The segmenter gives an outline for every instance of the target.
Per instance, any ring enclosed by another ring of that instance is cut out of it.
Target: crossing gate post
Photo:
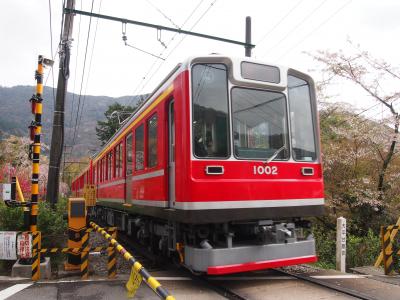
[[[385,275],[393,275],[394,271],[393,264],[393,252],[394,252],[392,248],[391,230],[388,230],[389,227],[381,226],[381,234],[382,251],[383,257],[384,271]]]
[[[32,281],[38,281],[40,278],[40,256],[41,232],[37,231],[33,231],[35,232],[32,232]]]
[[[89,256],[89,232],[87,231],[86,230],[84,234],[82,237],[82,242],[81,261],[80,268],[81,274],[81,278],[84,280],[88,279],[89,271],[89,264],[88,260]]]
[[[110,242],[109,245],[109,250],[107,250],[108,254],[108,262],[107,266],[108,272],[108,278],[114,278],[116,275],[116,251],[112,244]],[[108,230],[108,232],[114,240],[115,239],[117,238],[117,228],[115,227],[110,227]]]
[[[68,248],[83,248],[82,242],[86,232],[86,225],[87,211],[85,203],[85,199],[81,198],[70,198],[68,202]],[[81,270],[81,266],[82,251],[78,253],[73,251],[69,251],[67,257],[67,261],[65,264],[65,270],[68,271],[77,270]]]

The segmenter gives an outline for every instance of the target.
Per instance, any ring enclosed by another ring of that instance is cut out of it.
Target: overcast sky
[[[316,63],[303,53],[327,49],[349,51],[348,38],[375,57],[384,59],[394,65],[400,66],[399,44],[400,22],[400,0],[284,0],[276,1],[254,0],[188,0],[184,1],[140,0],[94,0],[93,12],[172,27],[176,26],[202,33],[244,41],[245,16],[252,16],[253,41],[256,45],[253,56],[266,62],[282,64],[306,72],[316,67]],[[74,21],[69,92],[97,95],[119,96],[150,92],[178,62],[188,56],[215,53],[237,56],[244,56],[244,47],[161,31],[161,44],[157,39],[157,30],[131,25],[126,25],[126,35],[131,45],[168,59],[163,61],[124,45],[122,38],[122,27],[120,23],[103,20],[92,19],[86,61],[85,77],[82,81],[82,72],[90,17],[76,16]],[[33,76],[38,53],[51,58],[49,1],[44,0],[1,0],[0,5],[0,35],[1,39],[0,86],[35,85]],[[51,0],[53,55],[56,55],[60,34],[62,1]],[[363,109],[368,103],[362,98],[356,98],[354,92],[345,89],[341,98]],[[76,9],[91,11],[92,0],[76,0]],[[45,85],[53,86],[51,75]],[[56,61],[55,78],[58,74],[58,65]],[[319,73],[311,73],[318,80]]]

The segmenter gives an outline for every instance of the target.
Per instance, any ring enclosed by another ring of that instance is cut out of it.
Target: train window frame
[[[290,142],[292,153],[292,157],[294,161],[304,163],[314,163],[319,162],[320,158],[320,152],[318,130],[317,110],[316,105],[316,97],[314,87],[314,83],[311,77],[307,75],[294,70],[290,69],[287,74],[287,93],[289,114],[290,134]],[[289,78],[290,76],[295,78],[306,82],[308,87],[309,101],[311,117],[311,122],[313,135],[315,158],[311,160],[300,159],[296,158],[295,152],[293,149],[293,134],[292,127],[293,127],[291,115],[291,103],[289,93]]]
[[[154,112],[153,114],[149,116],[146,120],[146,130],[145,128],[146,133],[145,144],[146,142],[145,152],[146,164],[147,168],[154,168],[158,167],[159,163],[158,143],[159,131],[159,117],[157,112]],[[156,148],[155,155],[155,164],[150,164],[151,155],[150,150],[150,132],[151,126],[149,126],[149,124],[154,117],[156,118],[156,127],[155,134],[156,132],[155,139],[155,150]]]
[[[133,169],[134,154],[133,156],[134,148],[134,136],[132,131],[125,136],[125,148],[124,146],[125,152],[124,150],[125,156],[122,160],[123,165],[125,165],[125,176],[131,176],[133,173],[134,167]],[[130,159],[130,165],[128,162],[129,156],[128,141],[129,137],[131,139],[130,152],[131,156],[130,154],[131,161]],[[123,175],[124,171],[122,168],[122,173]]]
[[[145,134],[146,136],[145,122],[141,122],[143,123],[138,124],[134,131],[134,157],[135,164],[134,171],[136,172],[140,172],[145,170],[146,159],[145,156],[146,151],[146,147]],[[142,150],[141,148],[142,156],[142,164],[141,168],[138,168],[138,144],[137,134],[139,130],[142,130]]]
[[[231,135],[231,125],[230,102],[230,96],[229,85],[230,87],[229,76],[230,68],[226,63],[218,62],[198,62],[190,66],[190,83],[191,85],[190,90],[191,100],[190,98],[191,104],[191,113],[190,111],[191,118],[190,131],[192,136],[191,139],[191,143],[192,153],[193,157],[199,160],[228,160],[232,157],[231,140],[232,140]],[[227,112],[226,110],[227,119],[226,126],[227,124],[226,131],[227,139],[226,143],[227,151],[226,156],[205,156],[201,157],[195,154],[195,134],[193,129],[194,119],[193,82],[193,68],[199,65],[223,65],[226,69],[226,76],[225,78],[226,86]]]
[[[286,136],[287,134],[286,142],[286,146],[287,156],[283,159],[279,159],[275,158],[271,161],[276,162],[283,162],[290,161],[291,157],[291,136],[290,127],[288,103],[288,97],[284,93],[272,90],[264,89],[260,89],[241,86],[232,86],[230,90],[230,102],[231,128],[233,153],[233,157],[237,160],[246,161],[265,161],[270,158],[258,158],[240,157],[236,155],[235,151],[235,147],[234,142],[235,144],[234,133],[234,126],[233,121],[234,123],[233,100],[232,93],[234,89],[242,89],[259,91],[266,92],[270,92],[282,95],[284,99],[284,104],[283,106],[285,111],[286,117],[285,124],[286,122]]]

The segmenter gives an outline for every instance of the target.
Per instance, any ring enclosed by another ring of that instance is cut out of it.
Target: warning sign
[[[16,244],[17,232],[0,231],[0,259],[3,260],[15,260],[17,259],[16,250]]]
[[[132,267],[130,277],[127,283],[126,282],[127,294],[128,298],[133,298],[137,290],[140,286],[142,281],[142,276],[135,270],[133,266]]]
[[[24,233],[19,234],[17,238],[17,253],[19,257],[23,259],[32,257],[32,235],[26,232],[22,232]]]

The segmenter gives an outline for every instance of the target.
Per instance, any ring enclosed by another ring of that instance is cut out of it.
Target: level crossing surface
[[[33,282],[27,279],[17,280],[9,278],[0,278],[0,299],[20,300],[67,299],[91,300],[96,299],[127,299],[125,285],[129,276],[119,274],[115,280],[108,280],[93,276],[88,280],[83,281],[78,277],[68,277],[61,280]],[[271,269],[266,271],[238,274],[231,276],[207,277],[208,281],[229,290],[245,299],[278,299],[315,300],[319,299],[332,300],[359,299],[352,296],[290,276],[280,274]],[[400,285],[379,281],[379,276],[371,275],[344,274],[336,271],[328,270],[320,270],[309,274],[312,278],[358,291],[372,299],[389,299],[400,300]],[[192,300],[203,299],[227,299],[201,281],[182,272],[162,270],[154,272],[154,276],[173,294],[176,299],[188,299]],[[152,291],[142,284],[136,294],[134,299],[159,299]],[[400,278],[392,278],[393,282],[400,281]]]

